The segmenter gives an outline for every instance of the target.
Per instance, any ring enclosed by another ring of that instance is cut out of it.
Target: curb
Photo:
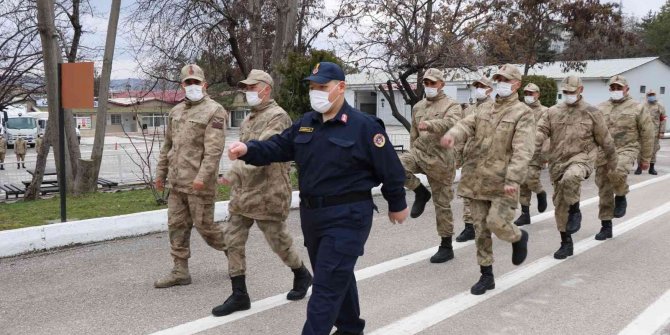
[[[0,258],[82,244],[86,244],[149,234],[159,232],[167,231],[167,209],[122,215],[52,224],[4,231],[0,231]],[[228,200],[215,203],[215,221],[224,221],[228,216]],[[291,209],[297,209],[299,205],[299,192],[295,190],[292,194]],[[381,187],[372,188],[372,195],[381,195]],[[425,175],[417,175],[423,184],[427,184],[427,179]],[[456,172],[456,181],[460,180],[460,171]]]

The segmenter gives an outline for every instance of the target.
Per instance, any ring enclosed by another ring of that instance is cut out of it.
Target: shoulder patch
[[[384,135],[380,133],[377,133],[373,138],[373,142],[375,145],[376,146],[380,148],[384,147],[386,140]]]
[[[224,121],[220,119],[216,118],[215,117],[212,123],[212,128],[219,129],[223,129],[224,125]]]

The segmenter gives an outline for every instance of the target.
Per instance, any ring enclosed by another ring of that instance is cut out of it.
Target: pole
[[[58,121],[58,132],[59,136],[58,140],[59,154],[59,164],[58,179],[60,198],[60,208],[61,222],[66,222],[66,188],[65,143],[64,110],[62,96],[62,63],[58,63],[57,69],[58,83],[58,100],[59,104]]]

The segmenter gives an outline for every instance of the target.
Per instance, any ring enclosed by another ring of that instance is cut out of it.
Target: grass
[[[157,204],[150,190],[146,189],[122,191],[114,193],[100,192],[77,197],[71,196],[67,197],[67,215],[69,220],[78,220],[127,214],[163,209],[168,206]],[[0,231],[48,224],[60,221],[60,201],[59,197],[33,201],[19,201],[12,203],[0,203]],[[217,201],[224,201],[230,198],[230,189],[226,186],[219,186],[217,194]],[[297,173],[291,172],[291,183],[294,189],[297,189]]]

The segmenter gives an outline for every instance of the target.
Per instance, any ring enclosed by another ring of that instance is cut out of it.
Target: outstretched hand
[[[229,149],[228,154],[229,159],[233,161],[238,159],[240,157],[244,156],[247,152],[248,149],[246,144],[245,144],[241,142],[235,142],[231,144]]]

